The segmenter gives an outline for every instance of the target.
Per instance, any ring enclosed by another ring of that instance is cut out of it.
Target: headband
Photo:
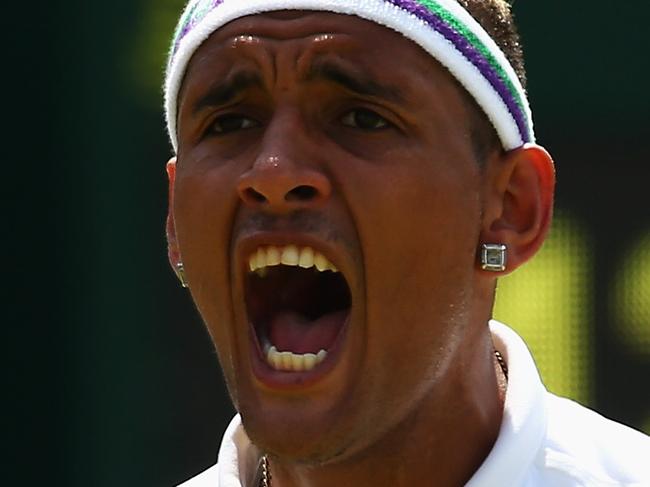
[[[455,0],[190,0],[181,17],[175,33],[168,62],[165,84],[165,104],[167,127],[174,151],[178,152],[177,127],[177,97],[188,63],[199,46],[215,31],[229,22],[248,15],[281,10],[316,10],[357,16],[395,30],[417,44],[448,69],[480,106],[494,127],[505,150],[511,150],[535,141],[531,111],[521,82],[503,52],[477,21]]]

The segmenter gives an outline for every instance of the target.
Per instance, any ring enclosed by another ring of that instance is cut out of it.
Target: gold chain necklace
[[[259,487],[271,487],[271,474],[267,455],[263,455],[261,465],[262,473]],[[497,361],[504,375],[506,380],[508,379],[508,369],[504,359],[502,355],[498,350],[494,350],[494,354]]]
[[[506,380],[508,379],[508,368],[502,355],[498,350],[494,350],[494,354],[501,369],[504,375]]]
[[[260,481],[260,487],[271,487],[271,476],[268,459],[267,455],[262,455],[262,475]]]

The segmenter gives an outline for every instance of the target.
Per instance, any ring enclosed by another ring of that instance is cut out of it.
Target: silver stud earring
[[[175,267],[176,273],[177,276],[183,288],[188,288],[188,283],[185,275],[184,266],[182,262],[178,262]]]
[[[506,246],[502,244],[483,244],[481,251],[481,269],[494,272],[501,272],[506,270],[507,252]]]

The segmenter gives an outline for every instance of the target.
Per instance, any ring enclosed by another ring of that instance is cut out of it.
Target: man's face
[[[476,273],[475,257],[480,231],[482,181],[470,140],[467,106],[459,88],[448,72],[421,49],[395,32],[358,18],[325,13],[303,13],[258,15],[234,21],[212,35],[192,58],[179,99],[179,158],[172,179],[175,234],[195,301],[215,343],[231,395],[253,442],[278,456],[306,461],[340,460],[373,444],[434,394],[449,363],[470,332]],[[249,261],[259,250],[275,264],[274,254],[293,246],[323,255],[339,272],[279,264],[252,274]],[[267,360],[269,345],[300,355],[326,350],[325,360],[308,370],[283,370],[295,365]]]

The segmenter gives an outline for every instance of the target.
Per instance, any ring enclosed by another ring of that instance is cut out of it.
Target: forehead
[[[320,57],[329,57],[347,60],[377,78],[398,81],[407,92],[410,87],[416,88],[424,82],[428,88],[437,83],[456,84],[450,74],[418,45],[393,30],[355,16],[323,12],[301,11],[282,11],[248,16],[231,22],[214,32],[198,49],[188,65],[183,87],[196,78],[204,80],[226,75],[237,63],[249,63],[252,67],[276,69],[278,58],[291,59],[293,63],[283,63],[283,67],[291,66],[294,70]]]

